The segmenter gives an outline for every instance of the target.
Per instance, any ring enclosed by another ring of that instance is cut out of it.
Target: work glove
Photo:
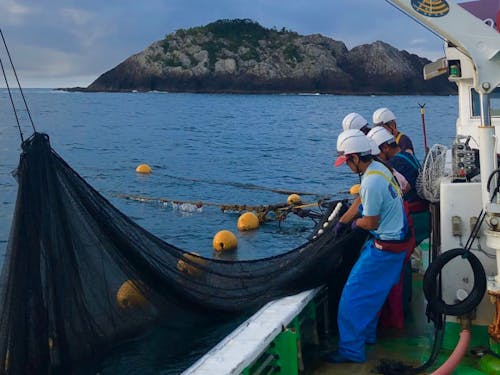
[[[351,230],[354,230],[358,228],[357,221],[356,219],[352,221],[351,226]]]
[[[347,229],[349,225],[345,223],[338,221],[335,225],[333,229],[333,232],[336,237],[337,237],[347,230]]]

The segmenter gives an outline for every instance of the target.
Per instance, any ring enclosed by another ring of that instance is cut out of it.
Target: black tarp
[[[341,285],[345,271],[340,278],[334,273],[341,268],[344,251],[354,255],[364,240],[364,236],[353,233],[338,239],[331,232],[335,219],[325,226],[336,201],[331,206],[307,243],[286,253],[259,260],[229,261],[205,258],[187,252],[163,241],[143,229],[115,208],[76,173],[51,147],[47,134],[36,133],[22,144],[22,152],[17,172],[19,187],[13,220],[1,277],[0,302],[0,373],[13,374],[33,373],[38,374],[50,373],[58,369],[69,371],[80,360],[98,355],[119,341],[161,320],[170,321],[177,334],[193,327],[193,322],[215,315],[222,316],[252,311],[275,298],[321,285],[331,280]]]

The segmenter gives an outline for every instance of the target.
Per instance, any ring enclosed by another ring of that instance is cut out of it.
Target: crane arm
[[[475,67],[474,84],[476,91],[487,94],[500,84],[500,33],[495,29],[450,0],[385,0],[400,10],[432,30],[450,44],[450,43],[471,59]],[[492,15],[495,19],[497,15]]]

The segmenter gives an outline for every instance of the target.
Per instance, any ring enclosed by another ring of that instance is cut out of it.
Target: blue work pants
[[[376,338],[376,331],[378,320],[378,314],[391,289],[399,281],[406,252],[392,253],[375,248],[373,238],[366,242],[361,251],[360,256],[350,273],[343,290],[339,304],[338,317],[339,339],[339,353],[347,359],[357,362],[364,362],[366,358],[365,347],[366,342],[374,342]]]

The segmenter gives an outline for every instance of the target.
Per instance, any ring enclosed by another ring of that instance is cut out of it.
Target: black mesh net
[[[245,261],[226,261],[201,257],[172,246],[149,233],[120,212],[81,178],[51,147],[47,135],[36,133],[23,143],[17,175],[19,188],[13,221],[1,278],[0,353],[0,373],[12,374],[33,373],[49,373],[59,369],[69,370],[81,359],[95,356],[119,341],[161,321],[176,322],[171,326],[178,333],[192,328],[193,323],[215,315],[222,317],[252,311],[275,298],[321,285],[333,279],[337,284],[342,282],[334,272],[341,268],[344,250],[352,256],[362,243],[365,237],[352,233],[338,239],[329,231],[335,220],[325,227],[328,216],[332,219],[332,205],[308,242],[292,251],[264,259]]]

